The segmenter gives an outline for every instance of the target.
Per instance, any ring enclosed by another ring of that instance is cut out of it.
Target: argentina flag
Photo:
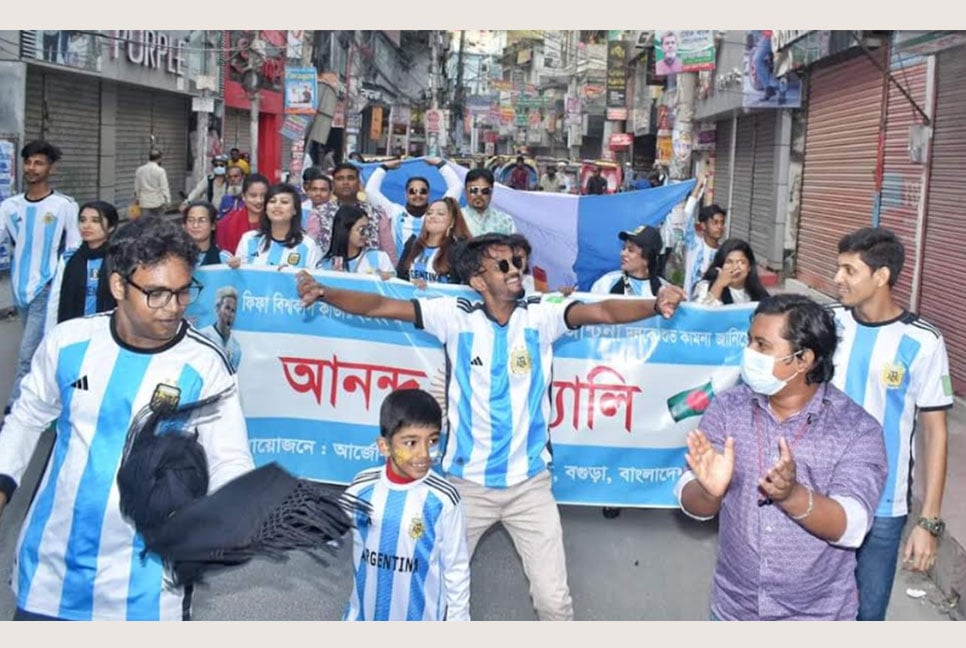
[[[683,201],[694,186],[694,179],[672,185],[610,195],[586,195],[546,193],[538,191],[517,191],[497,182],[491,205],[512,217],[519,232],[528,238],[533,250],[530,262],[537,280],[544,278],[550,290],[569,285],[577,285],[579,290],[588,291],[595,280],[607,272],[617,269],[621,243],[617,233],[643,225],[658,226],[675,206]],[[408,178],[418,176],[426,178],[430,185],[430,200],[442,199],[446,186],[439,170],[418,158],[404,161],[399,170],[388,172],[382,184],[382,193],[393,202],[405,204],[404,186]],[[359,164],[363,186],[379,163]],[[449,165],[462,180],[469,169],[448,161]],[[459,200],[465,205],[465,195]]]

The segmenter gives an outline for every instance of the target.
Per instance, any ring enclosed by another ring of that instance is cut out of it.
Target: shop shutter
[[[222,136],[223,150],[227,156],[231,148],[237,148],[243,153],[250,153],[251,149],[250,126],[250,112],[247,110],[243,110],[231,108],[226,108]]]
[[[154,94],[152,117],[152,132],[155,137],[155,145],[164,153],[163,164],[166,171],[173,203],[180,203],[183,198],[181,192],[187,193],[186,188],[188,168],[188,140],[189,106],[188,99],[179,95],[159,92]]]
[[[796,270],[797,278],[820,291],[833,295],[838,243],[844,234],[872,223],[872,215],[877,147],[883,103],[883,74],[867,56],[861,55],[842,63],[815,70],[810,76]],[[884,53],[876,55],[883,59]]]
[[[30,66],[28,70],[26,100],[25,141],[42,137],[61,149],[63,156],[55,168],[51,181],[54,189],[71,197],[79,204],[98,198],[100,139],[100,80],[84,75],[66,74]]]
[[[966,186],[963,181],[963,163],[966,158],[966,83],[966,47],[939,53],[938,64],[936,106],[927,209],[921,288],[920,313],[943,332],[948,351],[954,387],[957,393],[966,393],[966,292],[966,254],[962,240],[963,222],[963,206],[966,202]]]
[[[739,119],[737,125],[737,136],[735,152],[732,197],[732,203],[728,216],[730,225],[729,236],[750,240],[752,194],[755,145],[755,131],[754,118],[746,116]]]
[[[117,100],[115,170],[115,197],[117,208],[125,210],[134,199],[134,178],[137,168],[147,162],[151,144],[151,92],[137,87],[126,85],[117,85]]]
[[[750,231],[745,240],[749,242],[759,264],[781,268],[781,258],[771,258],[770,251],[774,249],[775,229],[775,196],[774,177],[775,155],[776,111],[767,111],[752,116],[755,131],[750,210]]]
[[[731,158],[732,118],[716,122],[716,140],[713,197],[714,203],[730,211],[730,207],[728,199],[730,183],[730,170],[733,164]]]

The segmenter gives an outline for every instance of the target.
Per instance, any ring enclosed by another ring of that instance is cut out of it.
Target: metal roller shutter
[[[754,145],[754,155],[751,190],[750,231],[746,240],[750,243],[759,264],[767,264],[781,268],[781,259],[769,259],[769,255],[775,235],[775,189],[774,184],[776,111],[756,114],[752,119],[755,128]]]
[[[151,93],[130,85],[118,85],[117,97],[116,140],[115,167],[115,199],[119,208],[125,209],[134,199],[134,176],[137,168],[147,162],[151,144],[152,121],[151,116]]]
[[[223,149],[226,154],[233,148],[237,148],[243,153],[251,151],[250,124],[250,112],[246,110],[242,110],[230,108],[226,108],[223,130]]]
[[[754,118],[745,117],[738,120],[734,167],[731,211],[729,211],[730,232],[729,236],[749,240],[751,227],[751,212],[753,181],[755,134]]]
[[[949,354],[951,373],[956,393],[966,393],[966,293],[962,290],[966,283],[966,259],[962,239],[963,206],[966,202],[966,186],[962,181],[963,163],[966,158],[966,85],[962,82],[966,75],[966,48],[959,48],[938,54],[937,96],[927,210],[919,313],[942,330]]]
[[[166,171],[173,203],[180,203],[182,198],[179,192],[186,192],[188,141],[189,103],[187,99],[180,95],[165,93],[155,93],[152,114],[152,132],[155,137],[155,145],[164,153],[163,164]]]
[[[883,104],[883,74],[865,55],[834,66],[815,70],[810,79],[798,240],[797,278],[823,292],[833,295],[838,242],[845,233],[871,224],[877,148]]]
[[[713,198],[714,203],[730,211],[728,198],[730,183],[730,170],[732,166],[731,154],[732,118],[716,122],[716,141]]]
[[[100,80],[89,76],[63,74],[31,67],[27,76],[25,141],[40,138],[46,139],[62,150],[63,157],[57,165],[52,180],[53,187],[58,191],[70,196],[79,204],[98,198],[100,138]]]

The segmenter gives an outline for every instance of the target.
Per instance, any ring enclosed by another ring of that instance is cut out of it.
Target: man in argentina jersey
[[[946,412],[954,403],[946,349],[942,334],[926,321],[898,305],[891,294],[905,259],[903,245],[891,231],[881,228],[865,228],[845,236],[839,243],[838,268],[835,278],[841,303],[833,308],[842,341],[836,353],[834,384],[866,409],[883,427],[890,471],[872,528],[858,552],[856,574],[859,590],[859,620],[883,620],[891,593],[902,532],[907,517],[918,420],[925,435],[924,486],[921,516],[907,539],[902,554],[905,567],[926,572],[935,562],[946,469],[947,433]]]
[[[76,249],[81,242],[78,224],[78,209],[74,200],[51,189],[49,180],[54,164],[61,158],[61,150],[44,140],[35,140],[26,144],[21,151],[26,192],[6,198],[0,205],[0,241],[8,237],[12,246],[11,275],[14,302],[24,324],[24,331],[18,357],[17,369],[5,413],[9,411],[20,392],[20,382],[29,370],[32,357],[43,336],[51,282],[54,277],[60,256],[66,251]]]
[[[402,259],[404,246],[411,236],[419,236],[430,199],[429,193],[430,189],[428,181],[424,177],[415,176],[408,179],[405,186],[405,204],[400,204],[389,200],[380,190],[386,172],[400,168],[402,160],[393,160],[384,163],[375,169],[365,185],[365,191],[368,198],[372,203],[383,210],[390,218],[397,259]],[[427,157],[422,160],[427,164],[437,167],[446,183],[446,190],[444,195],[458,200],[462,191],[462,185],[456,173],[441,158]]]
[[[380,413],[380,436],[377,441],[380,452],[387,458],[385,466],[364,470],[355,477],[345,493],[370,504],[371,513],[354,512],[353,543],[354,582],[343,620],[469,620],[470,575],[463,514],[457,489],[430,469],[438,450],[442,417],[440,406],[429,393],[416,389],[395,390],[383,402]]]
[[[507,235],[492,233],[470,239],[457,262],[458,273],[480,295],[482,302],[453,298],[398,300],[377,295],[321,286],[306,272],[298,273],[297,284],[305,306],[320,300],[354,314],[408,321],[438,338],[445,346],[448,368],[447,409],[450,427],[441,468],[460,493],[467,525],[467,547],[471,555],[482,534],[495,523],[503,522],[521,556],[538,617],[542,620],[569,620],[573,618],[559,513],[551,490],[549,432],[552,343],[569,330],[588,324],[614,324],[641,320],[659,312],[668,318],[685,295],[675,285],[662,287],[657,300],[620,298],[591,303],[564,300],[558,296],[536,296],[525,299],[521,281],[522,258],[514,256]]]
[[[221,350],[182,319],[185,309],[200,291],[191,274],[198,248],[177,224],[145,217],[125,226],[111,243],[111,290],[119,305],[114,311],[68,320],[55,327],[42,341],[0,438],[0,513],[19,483],[42,432],[53,421],[57,433],[52,453],[20,532],[12,578],[17,604],[16,619],[119,620],[175,620],[183,618],[184,591],[171,585],[157,556],[140,557],[145,542],[120,512],[116,476],[131,421],[149,402],[189,403],[229,390],[213,412],[186,423],[186,429],[196,431],[207,458],[211,491],[253,468],[234,372]]]

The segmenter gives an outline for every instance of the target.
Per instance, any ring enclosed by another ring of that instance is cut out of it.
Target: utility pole
[[[438,33],[435,29],[430,32],[431,46],[431,67],[430,71],[431,93],[431,107],[438,110],[438,60],[439,56],[438,43]]]
[[[465,90],[463,86],[463,70],[465,38],[465,30],[461,30],[457,61],[456,87],[453,108],[455,127],[456,131],[452,141],[462,143],[463,139],[464,123],[465,116],[464,107]]]

